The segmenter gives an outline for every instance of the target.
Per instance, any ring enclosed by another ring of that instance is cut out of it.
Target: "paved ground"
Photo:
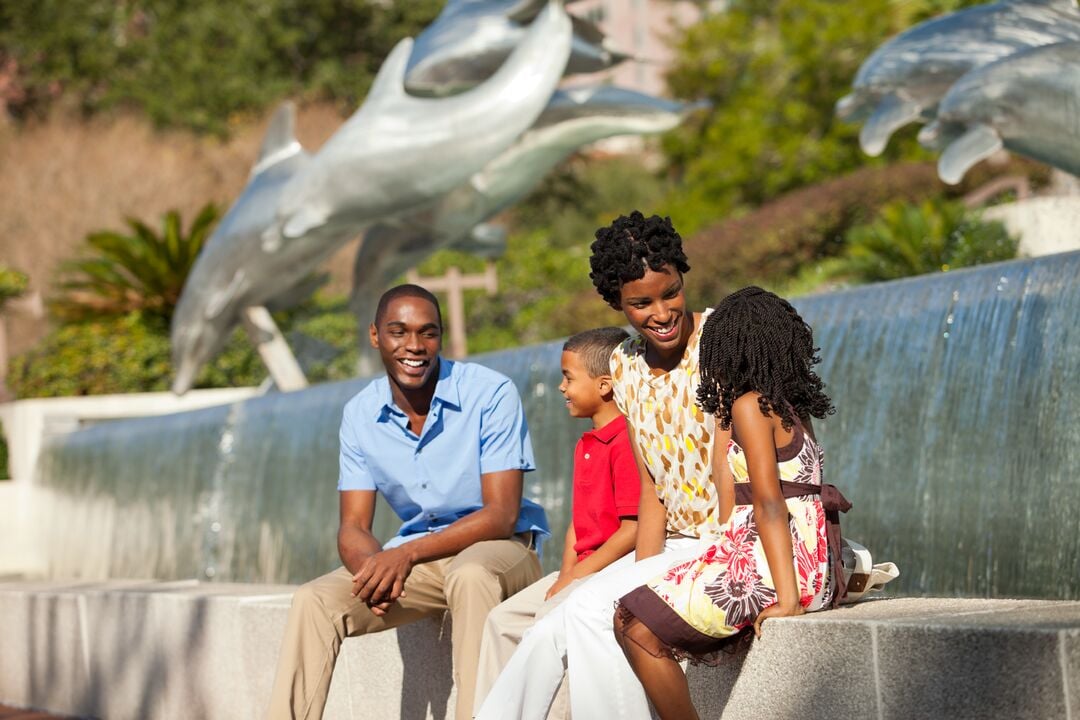
[[[0,705],[0,720],[75,720],[69,716],[54,715],[40,712],[9,707],[10,706]]]

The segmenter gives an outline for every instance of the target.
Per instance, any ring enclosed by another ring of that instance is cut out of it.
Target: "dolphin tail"
[[[970,168],[1003,148],[1003,142],[997,131],[988,125],[980,124],[974,126],[947,147],[939,159],[938,166],[939,177],[946,183],[954,185],[959,183]]]
[[[272,117],[262,143],[257,160],[250,174],[254,175],[298,152],[303,149],[295,137],[295,105],[291,102],[285,102],[280,105],[274,113]]]
[[[895,95],[888,95],[881,100],[871,116],[866,122],[860,132],[859,140],[861,147],[865,153],[873,157],[879,156],[884,150],[892,133],[899,128],[917,119],[920,114],[920,108],[916,103],[901,98]]]

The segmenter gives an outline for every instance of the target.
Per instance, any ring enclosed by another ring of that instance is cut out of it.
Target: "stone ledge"
[[[895,718],[1080,718],[1080,603],[1019,600],[892,599],[871,601],[825,613],[767,622],[764,636],[744,658],[730,658],[718,668],[690,668],[691,687],[704,719],[797,718],[824,716]],[[238,720],[263,717],[293,587],[186,582],[57,583],[0,581],[0,702],[85,717],[169,719],[194,718]],[[424,621],[390,632],[347,640],[332,682],[326,720],[449,718],[453,707],[449,637],[436,621]]]

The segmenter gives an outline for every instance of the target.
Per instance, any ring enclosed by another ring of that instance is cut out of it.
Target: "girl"
[[[682,282],[689,267],[680,238],[668,219],[634,212],[597,231],[590,261],[592,281],[604,301],[624,315],[637,334],[617,348],[610,359],[614,399],[627,422],[641,483],[636,550],[583,582],[566,601],[528,631],[477,714],[481,720],[543,719],[567,668],[572,716],[578,718],[648,718],[648,701],[612,632],[612,606],[617,599],[673,564],[697,557],[701,537],[715,537],[720,529],[717,495],[712,479],[712,450],[716,443],[715,418],[695,406],[700,329],[708,314],[688,310]]]
[[[725,298],[703,324],[697,404],[716,419],[720,429],[732,431],[725,449],[730,471],[721,486],[721,516],[727,519],[718,538],[708,541],[698,557],[679,563],[620,599],[615,619],[616,638],[662,720],[697,718],[679,659],[709,660],[740,631],[751,627],[759,637],[764,619],[796,615],[823,608],[839,599],[830,556],[830,534],[827,518],[847,504],[830,485],[826,490],[828,508],[822,506],[821,457],[808,417],[822,418],[835,411],[812,367],[818,361],[810,328],[788,302],[758,287],[747,287]],[[838,527],[832,557],[840,558]]]

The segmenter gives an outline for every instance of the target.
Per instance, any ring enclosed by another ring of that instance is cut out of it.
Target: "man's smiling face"
[[[402,296],[391,301],[377,324],[372,324],[369,330],[371,345],[378,350],[390,380],[404,391],[418,390],[431,380],[438,367],[438,359],[441,348],[441,326],[437,308],[429,301],[420,297]]]

